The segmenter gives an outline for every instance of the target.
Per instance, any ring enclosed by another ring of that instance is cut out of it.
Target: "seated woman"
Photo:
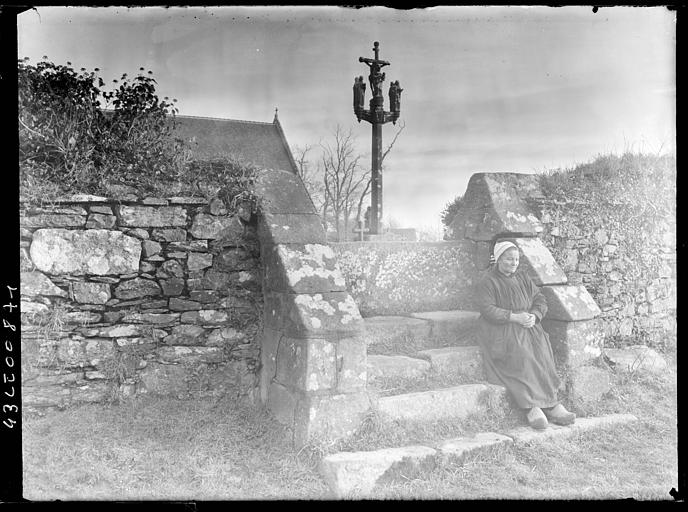
[[[519,261],[519,250],[513,243],[506,241],[496,243],[493,251],[495,264],[488,274],[477,286],[477,302],[480,313],[479,343],[482,349],[486,374],[489,382],[505,386],[520,408],[527,409],[527,418],[530,426],[537,429],[546,429],[549,420],[554,424],[567,425],[575,422],[575,414],[568,412],[556,397],[560,381],[556,372],[552,350],[548,335],[539,323],[547,311],[546,299],[525,272],[517,272]]]

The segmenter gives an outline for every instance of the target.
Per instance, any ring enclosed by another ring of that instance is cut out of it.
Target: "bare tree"
[[[326,201],[325,200],[323,181],[321,176],[321,169],[318,164],[314,170],[308,155],[313,148],[312,144],[304,146],[294,146],[293,151],[295,161],[297,165],[297,173],[301,178],[318,213],[322,216]]]
[[[330,143],[320,143],[322,149],[321,162],[325,192],[325,207],[322,214],[326,215],[328,210],[331,214],[338,241],[348,239],[350,217],[356,202],[370,176],[370,171],[365,170],[360,164],[361,155],[356,153],[355,140],[350,127],[346,132],[338,124],[333,133],[334,140]]]

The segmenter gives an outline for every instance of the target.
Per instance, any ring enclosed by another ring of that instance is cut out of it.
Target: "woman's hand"
[[[524,312],[522,313],[512,313],[510,317],[511,321],[519,324],[525,328],[530,328],[534,326],[536,322],[536,318],[534,314]]]

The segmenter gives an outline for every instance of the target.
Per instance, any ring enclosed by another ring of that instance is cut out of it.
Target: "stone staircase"
[[[438,311],[434,312],[412,313],[407,316],[377,316],[364,319],[368,346],[367,370],[368,374],[368,390],[374,409],[383,420],[434,421],[448,419],[462,419],[474,414],[485,412],[489,406],[506,406],[506,389],[485,382],[480,349],[476,344],[474,334],[479,313],[469,311]]]
[[[364,319],[368,346],[367,366],[368,378],[368,391],[373,409],[382,421],[431,423],[443,420],[461,420],[474,415],[511,407],[506,389],[486,382],[480,349],[475,338],[479,313],[469,311],[437,311],[410,314],[403,316],[377,316]],[[618,414],[594,418],[579,418],[574,425],[566,427],[551,425],[545,431],[536,431],[527,426],[513,428],[505,432],[480,432],[474,435],[405,446],[387,446],[377,450],[333,453],[320,460],[319,471],[335,497],[347,499],[366,498],[385,475],[398,471],[415,471],[451,463],[460,463],[467,456],[496,447],[540,442],[592,429],[603,428],[638,420],[634,416]]]

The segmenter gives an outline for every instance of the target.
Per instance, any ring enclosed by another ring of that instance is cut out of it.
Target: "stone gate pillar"
[[[261,352],[261,400],[278,420],[293,428],[295,445],[300,446],[314,439],[334,439],[352,433],[370,406],[366,392],[366,344],[363,334],[363,320],[353,299],[348,293],[333,250],[327,245],[324,230],[310,198],[300,178],[289,171],[266,170],[259,173],[255,190],[260,200],[261,210],[258,227],[263,273],[264,310]]]
[[[538,237],[543,228],[538,218],[528,205],[528,198],[542,198],[537,177],[533,175],[510,173],[476,173],[470,179],[462,205],[450,226],[455,239],[468,239],[474,243],[473,260],[479,270],[487,269],[492,248],[497,241],[510,240],[518,246],[522,254],[521,267],[525,269],[547,298],[548,312],[542,322],[543,329],[549,334],[560,374],[564,377],[563,382],[571,398],[583,400],[594,400],[610,389],[609,374],[594,364],[601,353],[604,338],[599,325],[600,309],[584,286],[569,285],[564,272]]]

